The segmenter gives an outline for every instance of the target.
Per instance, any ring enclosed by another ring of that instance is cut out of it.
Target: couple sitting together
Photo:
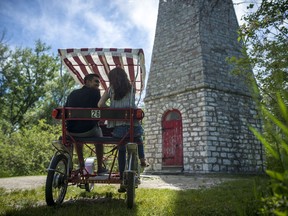
[[[128,79],[126,72],[120,67],[116,67],[109,72],[108,77],[110,84],[110,86],[101,97],[99,88],[100,84],[99,76],[96,74],[89,74],[84,77],[84,85],[82,88],[75,90],[68,96],[65,106],[66,107],[97,108],[98,107],[107,107],[106,102],[110,97],[110,108],[136,108],[135,101],[135,92],[131,89],[132,87]],[[80,137],[88,137],[97,136],[102,137],[102,131],[97,121],[86,120],[75,120],[67,122],[67,130],[71,136]],[[138,153],[142,167],[150,166],[145,159],[143,141],[142,142],[143,128],[137,120],[134,125],[134,137],[137,138],[138,148]],[[107,128],[114,128],[112,133],[113,137],[121,138],[125,136],[129,130],[130,126],[130,122],[124,121],[108,121]],[[95,144],[98,169],[96,174],[100,175],[108,172],[103,166],[103,144]],[[120,179],[123,179],[123,173],[125,168],[126,154],[126,149],[125,145],[119,146],[118,162],[120,175]],[[80,169],[84,168],[83,145],[77,145],[78,151],[77,151]],[[131,93],[133,94],[131,101]]]

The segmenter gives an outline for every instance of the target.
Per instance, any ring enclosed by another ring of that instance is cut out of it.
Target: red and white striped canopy
[[[139,94],[144,89],[145,75],[145,62],[144,53],[142,49],[127,49],[105,48],[82,48],[80,49],[58,49],[61,59],[64,64],[67,68],[69,72],[75,80],[79,84],[83,85],[85,75],[92,73],[98,74],[100,77],[100,89],[105,90],[109,87],[109,83],[108,76],[109,71],[118,66],[122,67],[126,72],[131,83]]]

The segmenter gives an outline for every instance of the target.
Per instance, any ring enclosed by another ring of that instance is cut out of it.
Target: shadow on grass
[[[66,195],[66,199],[60,205],[50,206],[46,206],[45,198],[44,196],[42,201],[34,203],[28,202],[25,204],[18,204],[18,207],[11,209],[11,208],[4,213],[6,214],[0,214],[1,215],[9,215],[13,216],[22,215],[32,216],[47,215],[59,216],[68,215],[70,216],[89,215],[137,215],[138,208],[136,202],[133,209],[128,209],[125,200],[125,194],[98,192],[87,193],[85,192],[81,192],[75,196],[75,195],[69,197],[69,194]]]
[[[137,205],[136,203],[133,209],[127,209],[125,201],[125,195],[118,195],[120,196],[108,197],[95,197],[97,198],[91,197],[92,198],[84,197],[78,197],[73,199],[65,200],[62,204],[53,206],[47,206],[45,202],[36,203],[32,206],[30,205],[22,207],[19,209],[15,209],[7,211],[4,215],[22,215],[20,216],[27,215],[31,216],[48,215],[58,216],[69,215],[69,216],[90,215],[137,215]]]

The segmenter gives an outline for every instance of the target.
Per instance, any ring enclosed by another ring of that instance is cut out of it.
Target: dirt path
[[[141,183],[138,188],[146,188],[171,189],[178,190],[193,189],[197,189],[205,187],[209,187],[228,181],[233,180],[233,178],[206,175],[141,175]],[[43,186],[45,186],[46,176],[27,176],[23,177],[0,178],[0,187],[7,189],[5,190],[26,189],[31,189]]]

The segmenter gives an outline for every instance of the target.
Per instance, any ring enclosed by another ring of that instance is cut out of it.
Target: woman
[[[110,86],[105,92],[98,103],[98,107],[103,107],[107,106],[106,102],[110,97],[110,108],[137,108],[135,104],[135,94],[134,90],[131,85],[126,73],[122,68],[116,67],[109,72],[108,77],[110,84]],[[143,142],[141,137],[143,134],[143,129],[140,124],[138,120],[134,120],[134,136],[137,141],[138,145],[138,154],[141,162],[141,166],[144,167],[149,166],[145,159]],[[112,133],[114,137],[121,138],[126,135],[129,130],[130,126],[130,122],[124,121],[108,121],[107,128],[114,128]],[[119,166],[120,178],[123,179],[123,173],[125,168],[126,154],[126,146],[120,146],[119,149],[118,162]],[[125,192],[125,190],[121,191],[121,186],[118,192]]]

